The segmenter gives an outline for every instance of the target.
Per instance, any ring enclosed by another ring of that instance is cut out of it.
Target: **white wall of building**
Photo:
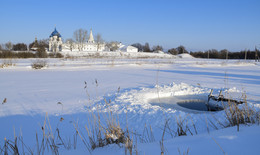
[[[127,52],[138,52],[138,48],[132,46],[128,46],[127,48]]]
[[[120,48],[119,51],[124,52],[138,52],[138,48],[137,48],[133,46],[124,46]]]

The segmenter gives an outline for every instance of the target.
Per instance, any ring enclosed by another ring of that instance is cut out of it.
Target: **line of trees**
[[[33,45],[37,47],[42,48],[48,49],[49,47],[49,42],[48,44],[49,40],[47,39],[44,39],[40,40],[36,40],[33,42],[29,44],[29,48],[30,50],[33,46]]]
[[[55,53],[49,53],[49,54],[44,50],[41,48],[39,49],[35,52],[21,51],[23,52],[17,52],[5,50],[0,51],[0,58],[5,58],[3,59],[10,58],[49,58],[47,57],[52,58],[60,58],[65,57],[61,54],[59,53],[53,54]]]
[[[139,52],[150,52],[163,51],[163,47],[160,45],[153,46],[151,49],[149,43],[146,42],[143,46],[141,43],[135,43],[130,46],[133,46],[137,48]]]
[[[135,43],[135,44],[130,45],[133,46],[139,49],[137,50],[140,52],[152,52],[163,51],[163,47],[160,45],[153,46],[151,49],[149,43],[146,43],[143,45],[139,43]],[[176,48],[172,48],[168,50],[168,54],[169,53],[173,55],[181,54],[185,53],[189,53],[188,52],[184,46],[182,45],[181,45]]]
[[[36,40],[28,45],[30,50],[32,47],[36,47],[36,51],[34,52],[30,52],[28,49],[26,44],[25,43],[21,43],[13,44],[11,42],[7,42],[7,43],[0,46],[0,58],[45,58],[49,57],[54,58],[60,58],[64,56],[59,53],[54,54],[52,53],[49,54],[46,52],[46,48],[48,48],[48,39],[43,39],[38,41]],[[20,52],[17,52],[18,51]]]
[[[106,48],[110,50],[111,51],[117,51],[115,50],[119,49],[119,47],[120,43],[116,41],[112,41],[107,43],[106,44]]]
[[[87,30],[85,30],[81,28],[82,29],[79,29],[75,31],[74,31],[73,35],[75,39],[78,44],[78,50],[81,51],[83,50],[84,44],[86,42],[87,38]]]
[[[173,55],[181,54],[185,53],[189,53],[188,52],[184,46],[182,45],[181,45],[176,48],[172,48],[168,50],[168,54],[169,53]]]
[[[14,44],[11,42],[10,41],[4,44],[1,44],[0,46],[0,50],[15,51],[28,51],[29,48],[30,50],[33,46],[34,45],[40,48],[40,47],[47,48],[49,47],[48,40],[49,39],[44,39],[37,41],[37,40],[29,44],[29,46],[26,46],[28,45],[24,43],[20,43]]]
[[[12,50],[13,46],[13,45],[10,41],[4,44],[1,44],[0,46],[0,50],[10,50],[8,51]]]
[[[8,42],[4,44],[0,45],[0,50],[5,50],[12,51],[10,50],[17,51],[27,51],[28,49],[26,44],[25,43],[21,43],[13,44],[13,43],[9,41],[10,42]]]
[[[250,50],[243,50],[239,52],[230,52],[226,49],[221,50],[219,51],[215,49],[211,49],[204,52],[200,51],[196,52],[190,52],[190,56],[191,55],[197,58],[205,58],[222,59],[255,59],[259,57],[259,52],[256,48],[254,51]]]
[[[239,52],[231,52],[226,49],[223,49],[219,51],[215,49],[211,49],[203,52],[202,51],[192,52],[188,52],[184,46],[180,45],[180,46],[176,48],[172,48],[168,50],[168,53],[174,55],[185,53],[191,53],[189,54],[196,58],[204,58],[221,59],[259,59],[259,49],[258,51],[256,47],[255,50],[243,50]]]
[[[13,50],[16,51],[27,51],[27,45],[24,43],[18,43],[14,45],[13,46]]]

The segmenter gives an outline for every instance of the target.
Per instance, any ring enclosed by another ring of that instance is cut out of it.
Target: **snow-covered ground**
[[[36,59],[13,59],[13,66],[0,68],[0,102],[6,100],[0,107],[0,146],[3,146],[4,138],[11,139],[16,135],[23,134],[24,142],[29,146],[36,150],[35,133],[40,131],[47,112],[54,131],[57,125],[65,139],[73,138],[74,131],[73,122],[78,122],[81,130],[86,134],[84,127],[93,114],[105,115],[110,110],[115,114],[123,129],[126,125],[133,132],[144,136],[145,125],[153,129],[154,140],[142,140],[138,137],[137,149],[140,154],[160,154],[160,141],[162,136],[165,120],[169,120],[170,129],[176,129],[176,118],[185,118],[195,124],[198,135],[192,128],[193,135],[175,137],[173,133],[167,131],[165,135],[165,144],[166,154],[178,154],[178,148],[182,154],[189,149],[189,154],[220,154],[224,152],[228,154],[259,154],[260,150],[257,144],[260,137],[259,125],[247,126],[242,126],[238,133],[235,127],[223,129],[217,122],[226,123],[223,111],[216,112],[194,111],[176,105],[177,100],[181,98],[201,99],[206,100],[210,90],[214,89],[213,94],[217,95],[222,89],[225,96],[237,99],[243,99],[242,95],[246,94],[246,98],[250,106],[254,106],[257,111],[260,107],[260,64],[253,61],[235,60],[228,60],[196,59],[187,54],[175,56],[160,54],[147,54],[137,55],[139,53],[115,55],[108,53],[99,54],[91,53],[81,57],[72,57],[65,59],[47,59],[48,66],[39,70],[32,69],[31,64]],[[113,145],[93,150],[92,154],[124,154],[124,148]],[[85,154],[87,150],[78,137],[77,149],[66,150],[61,148],[61,154]],[[93,59],[93,54],[98,56]],[[60,122],[61,117],[65,120]],[[5,60],[0,60],[1,64]],[[217,131],[214,125],[219,129]],[[213,125],[208,122],[213,122]]]

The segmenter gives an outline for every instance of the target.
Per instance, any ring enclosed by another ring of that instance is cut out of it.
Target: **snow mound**
[[[187,53],[182,53],[184,54],[178,54],[177,56],[180,58],[185,58],[190,59],[194,58],[194,57]]]
[[[225,112],[223,111],[214,112],[194,110],[178,106],[179,100],[174,101],[175,98],[180,100],[187,99],[188,96],[192,99],[198,97],[204,100],[207,100],[208,95],[211,89],[212,88],[195,86],[184,83],[177,84],[173,83],[169,85],[161,85],[163,86],[156,85],[153,87],[144,87],[133,89],[128,89],[120,93],[110,94],[104,97],[107,101],[110,100],[109,104],[102,100],[95,103],[91,105],[86,106],[85,109],[95,113],[101,112],[102,113],[106,113],[110,110],[114,113],[118,115],[119,121],[122,126],[126,125],[126,118],[128,121],[128,126],[132,129],[137,131],[141,131],[144,127],[139,124],[148,124],[155,128],[159,126],[163,126],[164,121],[161,120],[170,119],[174,121],[176,117],[180,117],[184,118],[188,116],[192,118],[196,126],[202,127],[206,127],[205,117],[212,119],[212,116],[218,119],[219,122],[225,123]],[[199,128],[197,132],[206,132],[206,128]],[[218,90],[214,90],[214,94],[218,94],[220,89]],[[238,91],[235,87],[229,90],[232,91]],[[168,97],[171,103],[164,102]],[[167,106],[162,106],[158,104],[164,104]],[[214,131],[214,128],[210,129]]]
[[[106,102],[100,101],[95,104],[90,105],[85,107],[85,109],[95,113],[95,112],[99,112],[104,113],[108,112],[108,107],[112,111],[118,115],[119,121],[123,127],[125,125],[126,115],[127,113],[127,118],[129,127],[134,130],[140,131],[144,128],[138,124],[147,124],[151,125],[155,128],[163,125],[164,121],[161,121],[167,118],[172,118],[174,121],[176,116],[180,116],[184,117],[188,115],[194,118],[194,122],[200,124],[200,125],[205,123],[205,120],[200,119],[201,115],[197,113],[191,113],[188,111],[178,109],[170,108],[164,108],[157,105],[151,104],[151,100],[159,100],[163,98],[178,96],[187,95],[200,95],[204,94],[204,96],[209,93],[210,89],[206,88],[202,88],[190,85],[183,83],[178,84],[172,83],[173,84],[160,86],[157,85],[151,88],[150,87],[146,88],[146,87],[142,88],[126,90],[127,91],[114,95],[109,95],[104,98],[112,99],[108,106]],[[211,116],[209,113],[207,115]]]

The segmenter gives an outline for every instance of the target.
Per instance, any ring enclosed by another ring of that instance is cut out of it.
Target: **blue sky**
[[[56,25],[57,29],[61,34],[64,40],[73,37],[73,33],[76,29],[81,28],[88,30],[93,29],[94,36],[97,33],[102,34],[103,39],[107,41],[120,41],[125,44],[130,44],[138,42],[142,44],[148,42],[150,46],[157,45],[162,45],[165,49],[174,48],[180,45],[184,45],[187,49],[195,51],[197,50],[218,49],[227,49],[231,51],[238,51],[246,49],[254,49],[255,45],[260,46],[260,0],[69,0],[0,0],[0,43],[5,43],[9,41],[16,43],[20,42],[31,43],[34,39],[36,35],[38,39],[47,39]]]

